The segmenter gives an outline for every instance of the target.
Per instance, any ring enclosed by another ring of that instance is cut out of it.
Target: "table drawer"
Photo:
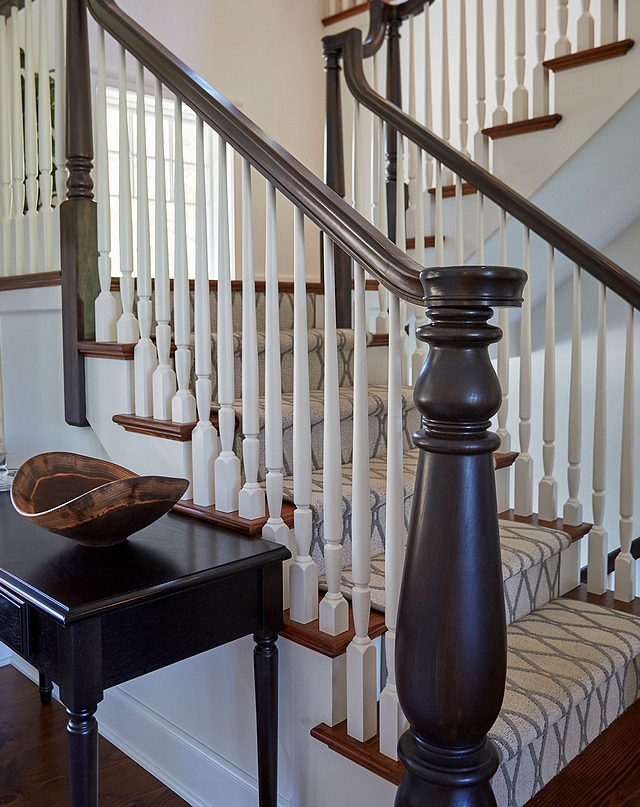
[[[13,650],[28,658],[29,654],[28,611],[26,603],[21,600],[15,595],[0,586],[0,640]]]

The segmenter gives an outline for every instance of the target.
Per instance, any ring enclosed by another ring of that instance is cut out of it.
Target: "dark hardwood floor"
[[[66,712],[60,704],[54,701],[48,706],[41,706],[36,685],[11,666],[0,667],[0,807],[68,807],[66,759]],[[106,740],[100,736],[100,807],[188,807],[187,803]]]

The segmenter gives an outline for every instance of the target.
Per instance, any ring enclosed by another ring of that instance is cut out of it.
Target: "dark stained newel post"
[[[430,345],[429,355],[415,386],[415,398],[424,426],[413,438],[420,451],[399,608],[396,645],[397,686],[400,702],[411,728],[401,738],[398,752],[407,772],[398,790],[395,807],[496,807],[490,781],[499,764],[498,750],[486,736],[498,715],[504,694],[506,667],[506,630],[493,458],[500,439],[487,429],[501,402],[501,388],[489,357],[488,346],[501,338],[500,329],[487,323],[494,307],[520,305],[526,276],[521,269],[484,267],[458,267],[425,270],[422,275],[427,313],[432,323],[419,329],[418,338]]]
[[[64,373],[65,401],[65,420],[71,425],[86,426],[84,359],[78,353],[78,341],[95,339],[94,303],[99,291],[97,237],[97,216],[91,173],[93,166],[93,147],[89,50],[86,0],[68,0],[67,7],[66,100],[66,147],[68,172],[67,197],[60,207]]]
[[[340,85],[340,62],[342,54],[342,40],[340,36],[326,37],[323,41],[323,50],[326,63],[325,173],[325,181],[328,186],[343,198],[345,197],[345,180],[343,126]],[[352,279],[351,260],[345,252],[336,246],[334,252],[335,269],[336,323],[338,328],[351,328],[351,299]]]

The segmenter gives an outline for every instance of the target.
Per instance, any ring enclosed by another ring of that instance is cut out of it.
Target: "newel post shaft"
[[[496,807],[490,781],[499,764],[499,753],[487,736],[501,709],[506,673],[506,630],[493,458],[501,440],[487,429],[501,402],[501,388],[489,357],[488,346],[501,338],[501,329],[488,324],[493,306],[520,305],[526,274],[520,269],[484,267],[459,267],[427,270],[422,273],[427,313],[432,322],[419,329],[418,338],[430,345],[429,355],[415,387],[415,398],[424,426],[413,438],[420,451],[398,615],[396,646],[397,693],[410,727],[399,742],[399,755],[407,770],[396,797],[395,807]]]
[[[325,181],[328,186],[343,198],[345,197],[345,179],[343,125],[340,80],[342,49],[340,37],[326,37],[323,41],[323,49],[326,65],[325,171]],[[351,328],[351,301],[352,279],[351,258],[336,245],[334,252],[336,312],[336,323],[338,328]]]
[[[86,416],[84,360],[78,352],[78,341],[95,339],[94,303],[99,291],[97,236],[97,216],[91,173],[93,166],[93,148],[90,71],[86,0],[67,0],[66,102],[66,148],[68,175],[67,196],[60,209],[64,378],[65,400],[65,420],[71,425],[88,426]]]

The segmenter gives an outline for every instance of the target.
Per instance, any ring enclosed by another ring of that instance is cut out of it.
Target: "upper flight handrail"
[[[384,99],[371,88],[364,74],[362,33],[357,29],[351,29],[332,38],[332,45],[342,50],[345,79],[354,98],[387,123],[451,170],[564,255],[636,308],[640,310],[640,281],[584,241],[528,200],[413,119],[394,104]]]

